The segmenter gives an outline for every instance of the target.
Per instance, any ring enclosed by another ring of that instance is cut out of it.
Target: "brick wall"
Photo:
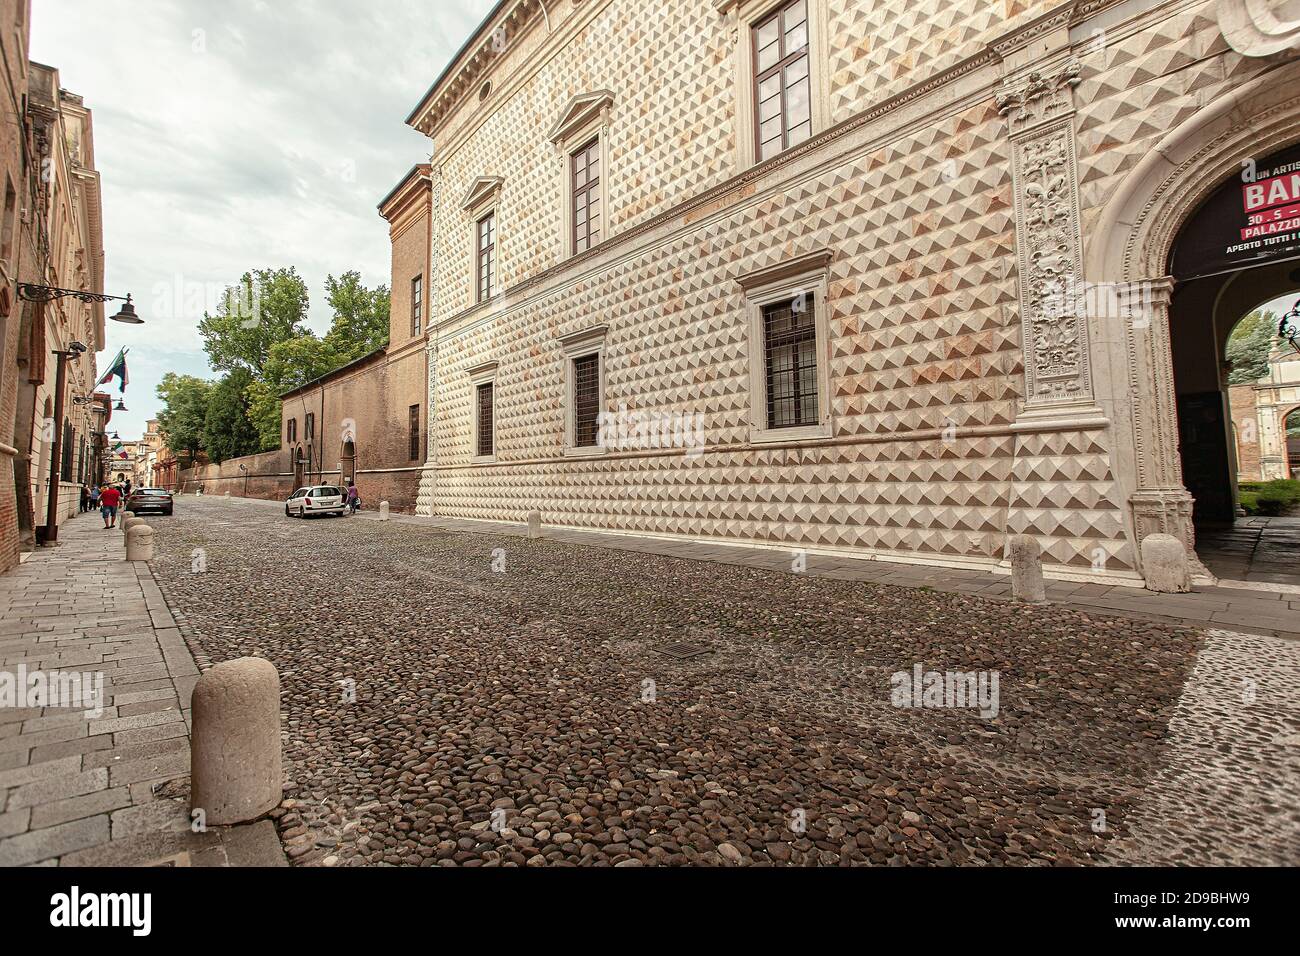
[[[1254,386],[1247,384],[1229,386],[1229,397],[1232,419],[1232,434],[1235,439],[1239,481],[1262,481],[1260,458],[1259,427],[1257,408],[1258,392]]]
[[[27,173],[23,166],[23,120],[19,113],[27,92],[27,48],[30,18],[30,0],[0,0],[0,38],[2,74],[0,78],[0,203],[5,203],[12,188],[14,197],[13,216],[7,221],[0,219],[0,226],[9,254],[0,258],[0,574],[18,564],[20,545],[18,497],[16,418],[18,406],[18,386],[22,370],[18,362],[22,346],[22,306],[16,292],[23,247],[21,224],[16,217],[22,203]],[[10,216],[8,209],[0,206],[0,216]]]

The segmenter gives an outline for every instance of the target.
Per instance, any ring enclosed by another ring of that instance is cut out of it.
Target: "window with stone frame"
[[[476,224],[476,275],[477,301],[481,302],[491,298],[494,289],[496,264],[495,260],[496,242],[496,233],[495,210],[480,218]]]
[[[304,423],[304,432],[306,440],[311,441],[314,437],[314,430],[315,418],[314,413],[306,413]]]
[[[749,319],[750,397],[750,441],[755,442],[790,442],[830,438],[833,431],[829,360],[828,301],[829,269],[834,253],[824,248],[738,277]]]
[[[411,281],[411,336],[417,336],[421,333],[422,325],[422,275],[414,277]]]
[[[286,428],[286,438],[288,442],[293,442],[297,440],[297,421],[295,417],[288,420]]]
[[[721,12],[735,19],[734,77],[735,89],[736,162],[740,170],[771,159],[829,129],[832,121],[828,68],[829,35],[827,0],[712,0]]]
[[[408,408],[408,456],[410,460],[416,460],[420,458],[420,407],[417,403]]]

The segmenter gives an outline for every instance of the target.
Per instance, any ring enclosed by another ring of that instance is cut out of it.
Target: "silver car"
[[[342,515],[346,512],[346,497],[342,489],[336,486],[320,485],[300,488],[289,497],[285,504],[285,515],[291,517],[304,517],[321,514]]]

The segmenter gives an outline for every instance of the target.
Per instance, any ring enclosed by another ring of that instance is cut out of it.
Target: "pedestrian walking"
[[[354,481],[350,481],[347,490],[348,505],[350,514],[355,514],[360,505],[359,491]]]
[[[115,526],[118,508],[122,497],[121,493],[116,487],[109,485],[100,494],[101,514],[104,520],[106,530]]]
[[[83,483],[80,489],[79,513],[84,513],[88,510],[90,498],[88,486]]]
[[[101,493],[99,485],[95,484],[90,487],[89,492],[90,501],[88,510],[97,510],[100,506],[100,495]]]

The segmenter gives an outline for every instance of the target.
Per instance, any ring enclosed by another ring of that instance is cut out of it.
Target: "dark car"
[[[132,491],[126,500],[125,510],[138,514],[148,511],[154,511],[166,515],[172,515],[174,506],[172,493],[166,489],[156,488],[139,488]]]

